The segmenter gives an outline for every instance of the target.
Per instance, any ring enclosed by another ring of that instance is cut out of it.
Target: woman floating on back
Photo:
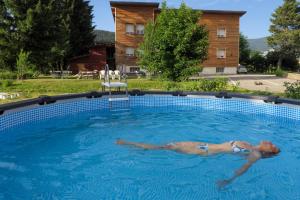
[[[275,146],[275,145],[268,141],[263,141],[258,145],[254,146],[246,142],[242,141],[234,141],[226,142],[221,144],[217,144],[198,142],[178,142],[166,144],[161,146],[142,143],[138,143],[121,140],[117,140],[116,144],[123,145],[127,145],[135,147],[142,148],[148,150],[170,150],[182,153],[189,154],[194,154],[204,156],[206,156],[223,153],[229,153],[239,155],[246,155],[247,163],[245,164],[239,169],[235,172],[234,176],[229,179],[217,182],[220,187],[223,187],[230,183],[238,177],[245,173],[254,163],[260,159],[270,157],[276,155],[280,152],[280,149]]]

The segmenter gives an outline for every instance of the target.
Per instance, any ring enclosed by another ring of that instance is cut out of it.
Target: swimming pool
[[[14,112],[8,112],[0,117],[0,199],[300,199],[300,108],[295,106],[266,104],[259,100],[252,101],[240,99],[220,99],[196,96],[145,95],[130,97],[129,104],[125,102],[114,102],[110,106],[107,97],[91,99],[80,99],[64,101]],[[120,138],[131,141],[161,144],[179,141],[203,141],[211,143],[219,143],[232,140],[242,140],[255,144],[262,140],[270,140],[281,148],[279,156],[258,161],[249,171],[226,188],[219,190],[216,185],[216,181],[230,177],[234,171],[245,163],[244,158],[231,155],[219,155],[208,157],[181,154],[169,151],[158,151],[144,150],[116,145],[115,141]]]

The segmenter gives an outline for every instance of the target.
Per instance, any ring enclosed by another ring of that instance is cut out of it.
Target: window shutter
[[[134,34],[134,25],[132,24],[126,24],[126,33],[130,34]]]

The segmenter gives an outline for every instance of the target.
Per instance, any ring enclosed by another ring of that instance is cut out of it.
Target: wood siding
[[[90,48],[90,51],[88,55],[81,56],[71,59],[70,63],[69,61],[70,69],[74,75],[81,71],[90,71],[97,70],[99,71],[103,69],[106,64],[107,57],[106,52],[107,47],[104,45],[102,46],[98,45],[100,46],[95,46]]]
[[[208,59],[203,64],[204,67],[237,67],[239,63],[239,26],[240,14],[228,13],[218,13],[204,12],[198,23],[205,25],[209,32],[209,44]],[[133,47],[135,50],[143,40],[143,35],[132,35],[126,34],[126,24],[129,23],[136,25],[137,24],[144,24],[146,25],[149,20],[153,20],[159,13],[156,7],[145,6],[121,5],[112,9],[115,20],[116,46],[116,65],[137,66],[137,57],[126,57],[125,52],[126,47]],[[219,38],[217,35],[217,28],[226,28],[226,38]],[[221,59],[217,57],[217,48],[222,49],[226,49],[226,58]]]
[[[199,24],[205,25],[209,32],[209,43],[208,58],[203,64],[204,67],[237,67],[239,63],[239,22],[240,16],[232,14],[220,14],[204,13],[199,21]],[[217,58],[217,49],[226,49],[226,58],[223,59]],[[218,28],[226,28],[226,37],[220,39],[217,35]]]
[[[146,25],[148,21],[154,19],[154,11],[155,7],[148,6],[142,7],[144,6],[119,6],[112,11],[117,13],[114,14],[115,22],[115,31],[116,39],[115,43],[116,51],[116,65],[119,66],[119,65],[136,66],[137,60],[136,56],[131,57],[127,57],[125,53],[126,47],[131,47],[136,50],[141,42],[143,41],[143,35],[131,34],[126,34],[126,24],[134,24],[135,28],[137,24],[142,24]]]

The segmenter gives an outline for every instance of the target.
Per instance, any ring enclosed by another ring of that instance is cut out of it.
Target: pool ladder
[[[128,110],[130,107],[130,101],[129,96],[127,90],[125,94],[126,95],[115,95],[109,94],[108,100],[109,102],[109,107],[110,109],[115,111],[118,110]]]
[[[102,91],[105,91],[107,87],[108,88],[109,94],[108,100],[110,109],[113,109],[114,103],[115,101],[118,107],[119,106],[123,106],[120,108],[126,108],[128,109],[130,104],[129,103],[128,85],[126,76],[124,68],[126,67],[122,66],[120,72],[122,81],[123,80],[124,80],[122,83],[120,79],[120,82],[111,82],[110,79],[111,72],[109,69],[108,63],[107,65],[106,63],[105,68],[104,82],[102,82]],[[125,89],[125,94],[123,95],[113,95],[112,92],[112,88],[114,88],[120,91],[122,87],[123,88]],[[122,103],[126,102],[125,103],[125,104]]]

